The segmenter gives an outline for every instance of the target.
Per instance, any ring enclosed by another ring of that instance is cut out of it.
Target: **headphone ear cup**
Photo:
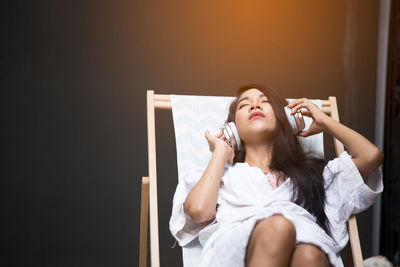
[[[230,122],[228,123],[224,123],[223,127],[221,129],[223,134],[222,138],[226,139],[225,140],[233,149],[238,151],[240,148],[241,142],[236,126],[234,122]]]
[[[228,125],[230,128],[232,132],[232,136],[233,136],[236,146],[237,150],[239,150],[241,143],[241,141],[238,133],[237,128],[234,122],[229,122]]]
[[[297,126],[298,133],[304,130],[305,126],[305,121],[303,115],[302,116],[301,111],[298,111],[297,113],[293,115]]]
[[[293,134],[295,135],[297,134],[304,129],[305,123],[304,124],[304,119],[301,114],[299,112],[294,115],[291,115],[292,110],[289,108],[285,106],[284,108],[287,118],[292,129]],[[296,121],[296,115],[298,116]],[[300,116],[297,115],[300,114]]]

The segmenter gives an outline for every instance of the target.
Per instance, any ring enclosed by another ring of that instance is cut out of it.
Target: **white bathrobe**
[[[350,156],[347,152],[343,152],[341,156],[328,162],[323,172],[326,199],[325,212],[330,222],[333,239],[325,233],[316,222],[315,218],[306,210],[290,201],[291,195],[291,178],[286,179],[284,183],[275,189],[271,188],[262,170],[257,167],[251,167],[246,163],[237,163],[233,166],[225,169],[219,189],[215,219],[211,222],[199,224],[194,222],[183,212],[183,204],[187,195],[199,180],[204,170],[194,170],[185,176],[178,184],[174,197],[172,215],[170,221],[170,231],[179,243],[179,245],[184,246],[197,237],[204,247],[199,260],[199,266],[218,266],[243,267],[247,244],[253,228],[257,221],[275,214],[281,214],[292,222],[296,229],[296,243],[311,243],[322,249],[328,256],[333,266],[343,266],[338,253],[345,247],[349,239],[346,223],[351,215],[362,211],[368,208],[383,189],[382,174],[379,168],[369,175],[365,183]]]

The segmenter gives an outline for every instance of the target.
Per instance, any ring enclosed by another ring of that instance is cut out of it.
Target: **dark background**
[[[295,1],[110,1],[56,1],[44,0],[3,3],[1,9],[0,99],[1,145],[1,243],[3,255],[0,260],[10,266],[134,266],[138,265],[141,177],[147,175],[146,90],[152,89],[162,94],[232,95],[237,87],[250,83],[263,83],[277,89],[286,97],[328,98],[331,94],[337,96],[341,121],[373,141],[374,129],[378,11],[378,1],[321,1],[317,0]],[[179,246],[171,250],[174,241],[168,229],[172,198],[177,180],[172,115],[167,111],[156,111],[157,132],[160,244],[162,266],[179,266],[181,261]],[[364,258],[371,255],[371,209],[357,216]]]

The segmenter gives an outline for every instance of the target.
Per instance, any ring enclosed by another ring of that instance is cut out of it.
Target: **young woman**
[[[242,142],[241,147],[235,151],[221,138],[222,133],[212,137],[207,130],[205,134],[212,155],[206,170],[192,170],[178,185],[174,197],[173,209],[170,224],[171,232],[181,246],[185,245],[197,237],[204,247],[200,259],[200,266],[342,266],[339,253],[347,243],[348,237],[346,222],[352,214],[367,209],[383,189],[381,173],[379,167],[383,160],[383,154],[378,148],[358,133],[334,120],[322,112],[317,106],[307,99],[297,99],[288,104],[284,98],[274,90],[261,85],[252,84],[239,88],[236,100],[231,104],[227,121],[235,122]],[[301,109],[303,115],[311,117],[313,121],[310,127],[297,135],[305,137],[322,132],[328,133],[342,142],[348,151],[327,163],[310,153],[305,153],[290,126],[284,110],[285,105],[292,109],[292,114]],[[234,165],[226,167],[227,162]]]

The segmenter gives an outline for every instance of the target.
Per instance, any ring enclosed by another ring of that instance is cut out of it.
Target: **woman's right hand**
[[[205,136],[209,145],[209,148],[212,153],[217,152],[215,153],[220,153],[224,158],[225,162],[232,164],[234,156],[234,152],[232,148],[228,145],[228,143],[220,138],[222,136],[222,132],[221,132],[214,136],[211,135],[208,130],[205,132]]]
[[[187,195],[184,204],[184,212],[194,221],[198,223],[206,222],[211,220],[215,217],[219,190],[226,162],[233,163],[234,151],[226,142],[226,140],[221,140],[222,132],[214,136],[210,135],[209,131],[206,131],[205,136],[209,145],[210,150],[212,154],[211,158],[207,166],[200,179]]]

